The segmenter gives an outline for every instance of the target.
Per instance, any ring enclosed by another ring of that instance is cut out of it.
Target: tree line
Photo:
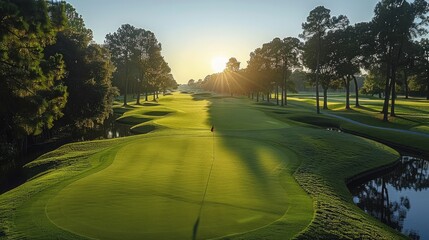
[[[287,93],[295,91],[295,81],[290,80],[295,76],[302,75],[316,88],[316,111],[320,114],[319,93],[321,88],[323,95],[323,108],[328,109],[327,96],[328,89],[344,88],[346,92],[345,107],[350,110],[350,85],[355,84],[355,106],[359,106],[359,89],[356,77],[364,72],[368,73],[361,92],[373,94],[378,93],[384,97],[383,112],[383,121],[388,121],[388,116],[395,116],[395,100],[399,91],[408,98],[410,91],[410,87],[420,93],[424,92],[429,101],[429,40],[422,37],[428,34],[429,17],[428,19],[429,6],[425,0],[408,1],[404,0],[383,0],[378,2],[374,10],[374,16],[371,21],[358,23],[351,25],[345,15],[331,16],[330,10],[320,5],[311,11],[302,26],[303,31],[298,38],[290,37],[282,38],[276,38],[251,52],[246,69],[233,68],[229,65],[239,62],[234,58],[230,59],[224,72],[209,75],[199,83],[204,89],[233,94],[247,94],[253,98],[266,98],[269,102],[273,92],[278,105],[287,105]]]
[[[30,0],[22,1],[0,0],[0,158],[0,167],[11,166],[20,154],[25,154],[28,144],[49,139],[53,134],[78,136],[89,130],[99,127],[112,115],[112,104],[121,91],[124,96],[124,104],[127,105],[127,94],[132,93],[140,95],[140,91],[147,95],[172,88],[177,85],[167,64],[161,54],[161,45],[156,39],[154,33],[125,24],[115,33],[106,35],[105,44],[96,44],[93,39],[92,31],[86,27],[83,19],[70,4],[63,1]]]
[[[105,46],[109,49],[112,54],[112,60],[117,68],[113,75],[113,81],[124,94],[124,103],[125,107],[128,103],[127,97],[129,93],[135,94],[137,99],[135,103],[140,104],[140,96],[143,92],[146,101],[148,101],[149,92],[153,94],[153,100],[157,100],[159,91],[165,93],[167,89],[176,88],[177,84],[171,72],[171,70],[161,53],[161,45],[157,40],[154,33],[150,31],[132,26],[128,24],[124,24],[114,33],[107,34],[105,42]]]

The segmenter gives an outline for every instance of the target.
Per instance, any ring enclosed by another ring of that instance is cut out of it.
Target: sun
[[[225,69],[227,61],[229,60],[225,57],[221,56],[217,56],[212,58],[212,68],[214,72],[219,73],[217,72],[221,72]]]

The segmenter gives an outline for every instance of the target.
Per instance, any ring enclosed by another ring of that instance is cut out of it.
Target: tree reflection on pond
[[[426,202],[429,200],[429,161],[414,157],[404,156],[400,159],[400,163],[390,172],[382,176],[363,183],[356,183],[349,186],[355,203],[363,210],[391,227],[403,233],[413,239],[429,239],[429,231],[425,222],[429,213]]]

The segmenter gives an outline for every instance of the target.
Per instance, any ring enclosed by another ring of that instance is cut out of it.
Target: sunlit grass
[[[423,132],[428,132],[427,129],[429,126],[429,101],[419,98],[415,98],[405,99],[400,97],[396,100],[395,117],[390,117],[388,123],[382,122],[382,116],[381,112],[383,104],[383,99],[362,95],[359,101],[361,107],[354,107],[354,96],[351,96],[350,100],[351,110],[345,110],[345,94],[334,94],[328,98],[329,108],[328,112],[330,112],[358,121],[376,126],[397,128]],[[296,102],[302,102],[315,106],[315,99],[310,93],[301,95],[301,94],[294,95],[291,99]],[[323,102],[321,98],[320,103],[322,107]]]

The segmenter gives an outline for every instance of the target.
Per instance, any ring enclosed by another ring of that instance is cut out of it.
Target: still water
[[[81,140],[107,139],[124,137],[128,136],[133,135],[130,130],[130,128],[134,125],[121,124],[115,121],[115,119],[122,115],[115,114],[110,117],[111,118],[106,119],[103,125],[97,127],[97,128],[90,131],[86,132],[84,136],[82,136]]]
[[[400,158],[400,163],[389,172],[381,177],[374,178],[362,183],[352,183],[349,187],[353,196],[353,200],[361,209],[388,225],[413,239],[429,239],[429,210],[428,206],[429,200],[429,161],[414,157],[404,156]]]

